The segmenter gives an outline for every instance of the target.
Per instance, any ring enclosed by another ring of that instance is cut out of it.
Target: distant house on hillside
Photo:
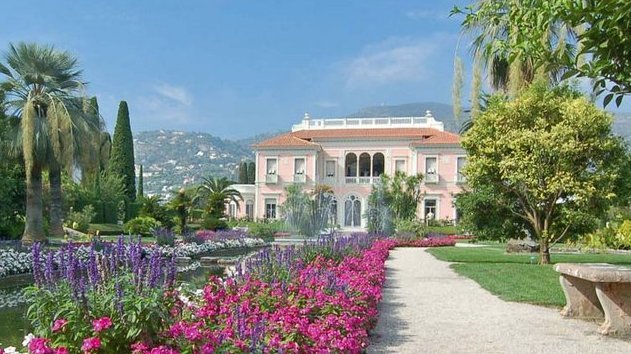
[[[333,188],[335,199],[332,218],[345,230],[365,229],[366,223],[364,216],[372,185],[383,174],[393,175],[395,171],[402,171],[408,174],[422,173],[425,177],[421,187],[425,193],[418,210],[420,218],[431,217],[439,219],[455,220],[458,216],[453,203],[454,195],[460,191],[464,178],[461,171],[466,161],[465,152],[460,145],[459,135],[444,130],[444,126],[427,111],[425,117],[311,119],[306,113],[301,123],[294,125],[291,132],[273,137],[254,145],[256,156],[256,180],[254,185],[234,185],[243,194],[244,200],[241,205],[230,204],[228,211],[232,217],[246,217],[260,219],[276,219],[281,217],[279,207],[285,201],[285,186],[296,183],[304,184],[305,189],[312,189],[317,184],[325,184]]]

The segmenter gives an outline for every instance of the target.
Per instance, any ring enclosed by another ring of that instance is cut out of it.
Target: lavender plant
[[[81,347],[83,339],[93,336],[96,330],[93,321],[106,318],[113,324],[99,336],[101,341],[117,352],[127,351],[131,344],[140,339],[150,341],[168,325],[161,319],[168,318],[168,309],[170,298],[167,294],[173,289],[177,270],[173,257],[165,259],[157,248],[149,251],[143,248],[141,242],[125,243],[121,237],[116,244],[104,248],[102,252],[96,252],[94,244],[90,249],[87,259],[83,259],[76,254],[77,247],[71,244],[63,247],[56,255],[52,252],[44,252],[39,243],[32,247],[34,285],[26,290],[26,296],[31,305],[26,314],[33,327],[35,335],[48,338],[54,338],[58,345],[74,348]],[[62,330],[54,326],[60,321],[65,324]]]

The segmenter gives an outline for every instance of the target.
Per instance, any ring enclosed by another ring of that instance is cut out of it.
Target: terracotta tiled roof
[[[460,136],[454,133],[443,131],[438,131],[432,135],[421,141],[413,143],[412,145],[417,146],[429,145],[446,144],[460,144]]]
[[[255,145],[256,148],[308,147],[318,147],[317,141],[328,139],[363,138],[400,138],[412,140],[412,145],[418,146],[440,144],[458,144],[460,140],[459,135],[452,133],[429,128],[380,128],[378,129],[337,129],[315,130],[301,130],[280,135],[261,142]]]
[[[281,147],[310,147],[315,148],[319,147],[319,145],[297,137],[290,133],[286,133],[263,141],[253,146],[257,148],[261,148],[274,147],[274,148]]]

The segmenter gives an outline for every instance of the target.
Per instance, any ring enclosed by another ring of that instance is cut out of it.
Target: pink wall
[[[465,156],[464,151],[456,146],[437,148],[411,148],[407,142],[372,142],[360,147],[356,144],[352,146],[345,146],[339,142],[330,144],[322,143],[322,150],[259,150],[257,154],[257,185],[255,217],[262,218],[265,212],[264,198],[275,198],[278,206],[285,201],[284,188],[288,185],[294,183],[294,158],[299,157],[305,157],[305,189],[312,189],[316,183],[331,185],[338,201],[338,209],[342,209],[344,200],[348,195],[353,194],[361,198],[363,209],[373,186],[369,184],[347,184],[344,175],[344,160],[346,152],[352,151],[358,154],[364,151],[372,155],[376,152],[382,152],[385,156],[385,174],[394,174],[395,160],[400,159],[405,160],[405,169],[408,174],[420,173],[425,174],[425,157],[432,156],[437,158],[437,169],[439,178],[436,183],[424,183],[421,187],[426,194],[426,198],[437,199],[437,218],[452,220],[455,216],[455,211],[453,205],[453,195],[460,192],[462,185],[456,182],[457,156]],[[276,173],[278,177],[277,183],[266,183],[267,173],[266,160],[270,157],[277,158],[277,164]],[[325,164],[328,159],[337,161],[335,175],[331,179],[325,175]],[[423,201],[418,208],[419,218],[423,215]],[[344,214],[341,210],[338,218]],[[242,207],[244,213],[246,208]]]

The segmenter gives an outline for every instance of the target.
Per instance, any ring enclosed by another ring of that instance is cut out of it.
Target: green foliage
[[[520,239],[526,236],[526,232],[529,228],[528,223],[523,219],[511,213],[511,209],[518,208],[517,201],[509,199],[489,185],[481,185],[473,190],[466,190],[456,195],[456,199],[455,204],[460,214],[459,226],[468,232],[474,235],[479,240],[498,240],[503,241],[513,238]]]
[[[625,152],[621,140],[611,135],[611,117],[568,88],[549,89],[536,84],[512,102],[500,99],[492,100],[487,111],[481,114],[474,125],[463,137],[462,145],[467,151],[469,160],[464,172],[473,191],[482,187],[489,188],[500,197],[497,202],[528,223],[534,237],[539,238],[542,248],[542,263],[549,260],[548,245],[569,235],[578,235],[595,229],[597,217],[602,216],[614,197],[615,184]]]
[[[285,229],[285,224],[281,221],[275,221],[273,222],[252,222],[248,223],[248,233],[254,237],[262,239],[267,242],[270,242],[274,240],[274,234]]]
[[[136,290],[134,278],[130,272],[125,272],[104,281],[102,286],[95,288],[89,287],[87,297],[89,301],[83,306],[78,306],[73,297],[73,291],[66,281],[59,283],[53,291],[45,288],[31,287],[27,289],[26,296],[32,304],[28,309],[27,317],[31,323],[35,325],[33,333],[37,336],[50,338],[54,336],[51,327],[55,320],[64,319],[68,321],[65,330],[55,333],[56,344],[74,348],[81,348],[83,340],[94,335],[92,320],[108,316],[112,322],[112,326],[99,334],[104,346],[113,353],[128,352],[131,344],[137,342],[139,338],[154,338],[166,327],[163,319],[168,317],[170,302],[163,289],[144,287],[141,292]],[[122,298],[118,298],[117,294],[123,294]]]
[[[400,237],[424,237],[428,230],[424,227],[423,223],[417,220],[413,219],[396,219],[395,222],[396,235]]]
[[[174,234],[171,230],[164,228],[159,228],[152,231],[153,235],[156,240],[156,243],[161,246],[169,246],[173,247],[175,244],[175,232]]]
[[[193,207],[192,198],[187,192],[183,187],[175,195],[168,204],[167,208],[175,212],[177,220],[173,223],[178,227],[178,233],[182,234],[186,230],[187,222],[188,218],[191,213]]]
[[[139,200],[140,204],[141,204],[138,215],[143,216],[151,217],[155,219],[161,223],[164,227],[169,228],[173,227],[173,218],[171,214],[166,206],[162,204],[163,200],[161,196],[157,195],[145,197]]]
[[[256,167],[255,162],[250,162],[248,165],[248,184],[255,184],[256,174]]]
[[[124,224],[123,229],[125,233],[135,235],[149,236],[153,231],[161,227],[163,225],[158,221],[152,217],[144,216],[140,216],[130,220]]]
[[[94,207],[96,214],[94,221],[98,223],[117,223],[117,218],[116,211],[118,204],[124,200],[124,187],[121,177],[103,172],[93,176],[96,178],[87,177],[83,183],[76,183],[66,175],[63,176],[62,183],[64,202],[63,200],[64,211],[66,214],[71,210],[80,210],[87,205],[91,205]]]
[[[0,153],[0,184],[0,200],[3,200],[0,204],[0,237],[7,237],[11,239],[19,238],[23,232],[24,225],[26,190],[24,171],[24,167],[16,161],[8,158],[3,158]]]
[[[85,233],[88,232],[90,224],[96,215],[93,205],[87,205],[80,211],[72,211],[68,213],[64,222],[66,227]]]
[[[242,162],[239,167],[239,176],[238,183],[241,184],[247,184],[248,182],[248,166],[247,162]]]
[[[119,105],[118,114],[112,144],[111,156],[108,165],[108,174],[122,177],[125,192],[125,196],[130,200],[135,200],[136,196],[136,186],[133,139],[131,129],[128,106],[126,101],[121,101]]]
[[[625,220],[619,228],[616,237],[616,243],[619,248],[627,249],[631,249],[631,220]]]
[[[509,67],[517,65],[531,79],[537,72],[556,80],[573,77],[586,77],[593,80],[595,95],[608,90],[604,100],[605,106],[615,98],[619,107],[624,96],[631,93],[631,42],[628,35],[623,29],[631,28],[631,4],[626,0],[597,1],[565,0],[531,0],[526,3],[503,0],[481,0],[463,10],[456,7],[451,14],[466,14],[461,28],[475,36],[473,43],[476,52],[481,52],[488,61],[487,65],[493,78],[498,77],[497,72],[503,72],[506,79]]]
[[[202,185],[199,186],[197,190],[197,194],[192,201],[204,204],[206,213],[218,219],[225,217],[225,204],[232,202],[238,202],[244,199],[238,191],[230,186],[234,183],[225,178],[212,178],[204,177]]]
[[[216,231],[217,230],[224,230],[228,228],[226,221],[209,214],[203,219],[202,224],[202,228],[208,230]]]

